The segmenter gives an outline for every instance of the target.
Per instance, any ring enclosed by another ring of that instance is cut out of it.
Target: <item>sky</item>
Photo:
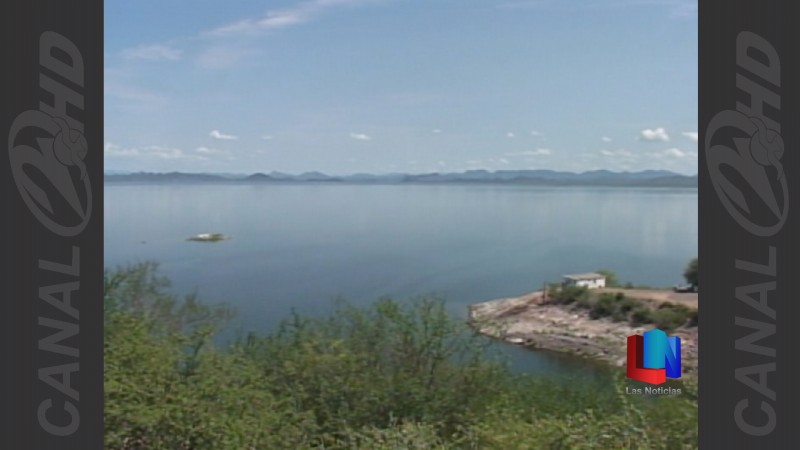
[[[661,169],[687,174],[697,174],[697,3],[681,0],[309,0],[111,0],[105,3],[105,171],[165,171],[242,173],[319,171],[330,174],[458,172],[468,170],[550,169],[578,172],[603,169],[617,171]]]

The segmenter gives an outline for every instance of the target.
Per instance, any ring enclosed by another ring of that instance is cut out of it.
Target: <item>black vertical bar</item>
[[[699,1],[699,121],[700,139],[699,198],[700,218],[699,255],[702,266],[699,308],[699,418],[700,448],[795,449],[800,441],[799,410],[796,383],[798,379],[797,346],[800,341],[800,327],[795,321],[798,317],[798,273],[800,262],[796,233],[800,230],[800,165],[798,132],[800,107],[798,62],[800,58],[800,31],[797,1],[703,0]]]
[[[4,146],[0,160],[0,253],[2,260],[0,291],[0,449],[101,449],[103,445],[102,247],[103,97],[103,4],[101,0],[72,1],[50,0],[5,0],[0,3],[0,135]]]

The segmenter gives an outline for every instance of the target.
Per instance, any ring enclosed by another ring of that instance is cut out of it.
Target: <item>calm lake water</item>
[[[111,267],[146,260],[157,260],[176,293],[197,292],[203,301],[228,303],[238,311],[235,328],[268,331],[294,309],[302,313],[323,314],[331,308],[331,299],[341,296],[356,304],[366,304],[384,295],[400,299],[433,292],[445,296],[452,313],[465,318],[468,304],[539,290],[545,281],[558,281],[563,274],[586,272],[608,267],[624,281],[653,286],[670,286],[682,281],[683,268],[697,253],[697,190],[690,189],[554,188],[521,186],[407,185],[255,185],[229,184],[156,185],[108,183],[105,188],[105,265]],[[555,374],[596,371],[583,360],[502,345],[517,370]],[[188,242],[187,236],[204,232],[220,232],[232,236],[231,240],[215,243]]]

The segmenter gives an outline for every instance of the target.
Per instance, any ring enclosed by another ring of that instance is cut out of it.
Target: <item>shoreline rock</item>
[[[186,240],[192,241],[201,242],[216,242],[230,239],[229,237],[221,233],[202,233],[190,237]]]

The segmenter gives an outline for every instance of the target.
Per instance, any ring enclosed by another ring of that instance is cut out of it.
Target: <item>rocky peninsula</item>
[[[698,333],[696,321],[697,293],[678,293],[667,290],[645,289],[603,288],[588,290],[587,301],[582,305],[571,302],[563,302],[544,291],[537,291],[515,297],[497,299],[472,305],[468,308],[470,325],[482,334],[518,345],[574,354],[622,367],[626,365],[626,339],[628,335],[640,334],[654,327],[654,323],[639,323],[629,319],[630,315],[600,316],[588,304],[604,296],[618,301],[636,305],[637,311],[647,313],[676,307],[693,314],[694,322],[690,320],[668,332],[681,337],[683,376],[697,378]]]

